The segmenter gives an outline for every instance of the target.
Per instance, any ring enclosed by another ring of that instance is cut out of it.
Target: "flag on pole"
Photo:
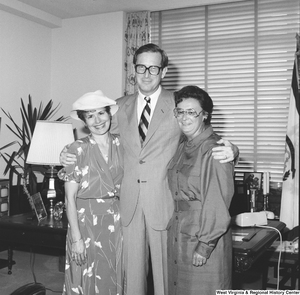
[[[299,110],[300,106],[299,83],[299,75],[300,49],[300,38],[298,34],[296,35],[297,43],[297,49],[295,55],[290,95],[289,114],[286,138],[285,157],[282,191],[280,221],[284,222],[290,230],[299,224]]]

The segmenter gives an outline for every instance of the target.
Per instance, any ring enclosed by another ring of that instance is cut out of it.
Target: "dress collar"
[[[213,129],[211,125],[207,125],[205,128],[205,130],[199,134],[194,138],[190,140],[185,136],[184,142],[185,140],[185,146],[187,150],[196,148],[197,147],[203,143],[212,133],[213,135]]]

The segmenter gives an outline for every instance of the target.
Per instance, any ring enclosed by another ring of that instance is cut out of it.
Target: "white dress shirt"
[[[141,115],[146,104],[146,100],[143,98],[147,97],[139,91],[137,105],[137,116],[138,124],[139,124],[141,116]],[[151,98],[150,105],[151,111],[150,116],[150,120],[149,125],[150,123],[152,118],[157,102],[159,96],[161,92],[161,86],[159,86],[157,90],[150,96],[149,97]]]

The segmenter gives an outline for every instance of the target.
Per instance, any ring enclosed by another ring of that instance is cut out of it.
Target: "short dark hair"
[[[160,53],[162,58],[161,63],[161,67],[164,68],[168,66],[168,57],[165,51],[161,49],[158,45],[152,43],[148,43],[138,48],[135,53],[133,59],[133,64],[136,65],[136,63],[138,55],[143,54],[141,53],[147,52]]]
[[[174,91],[175,106],[177,107],[178,104],[184,100],[189,98],[193,98],[197,100],[199,103],[201,107],[207,115],[207,119],[203,120],[206,125],[210,124],[211,119],[211,115],[213,111],[213,102],[211,98],[207,92],[199,87],[190,85],[191,86],[186,86],[179,90],[175,92]]]
[[[77,111],[77,115],[79,118],[80,119],[85,123],[86,123],[85,118],[84,114],[85,116],[85,114],[90,111],[82,110],[77,110],[76,113]],[[111,115],[110,108],[110,106],[106,106],[104,107],[106,112],[110,115]]]

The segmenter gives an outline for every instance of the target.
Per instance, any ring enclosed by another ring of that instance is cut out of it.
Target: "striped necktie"
[[[150,105],[150,97],[145,97],[146,104],[141,115],[141,117],[139,125],[139,131],[141,143],[143,143],[145,139],[150,121],[151,108]]]

